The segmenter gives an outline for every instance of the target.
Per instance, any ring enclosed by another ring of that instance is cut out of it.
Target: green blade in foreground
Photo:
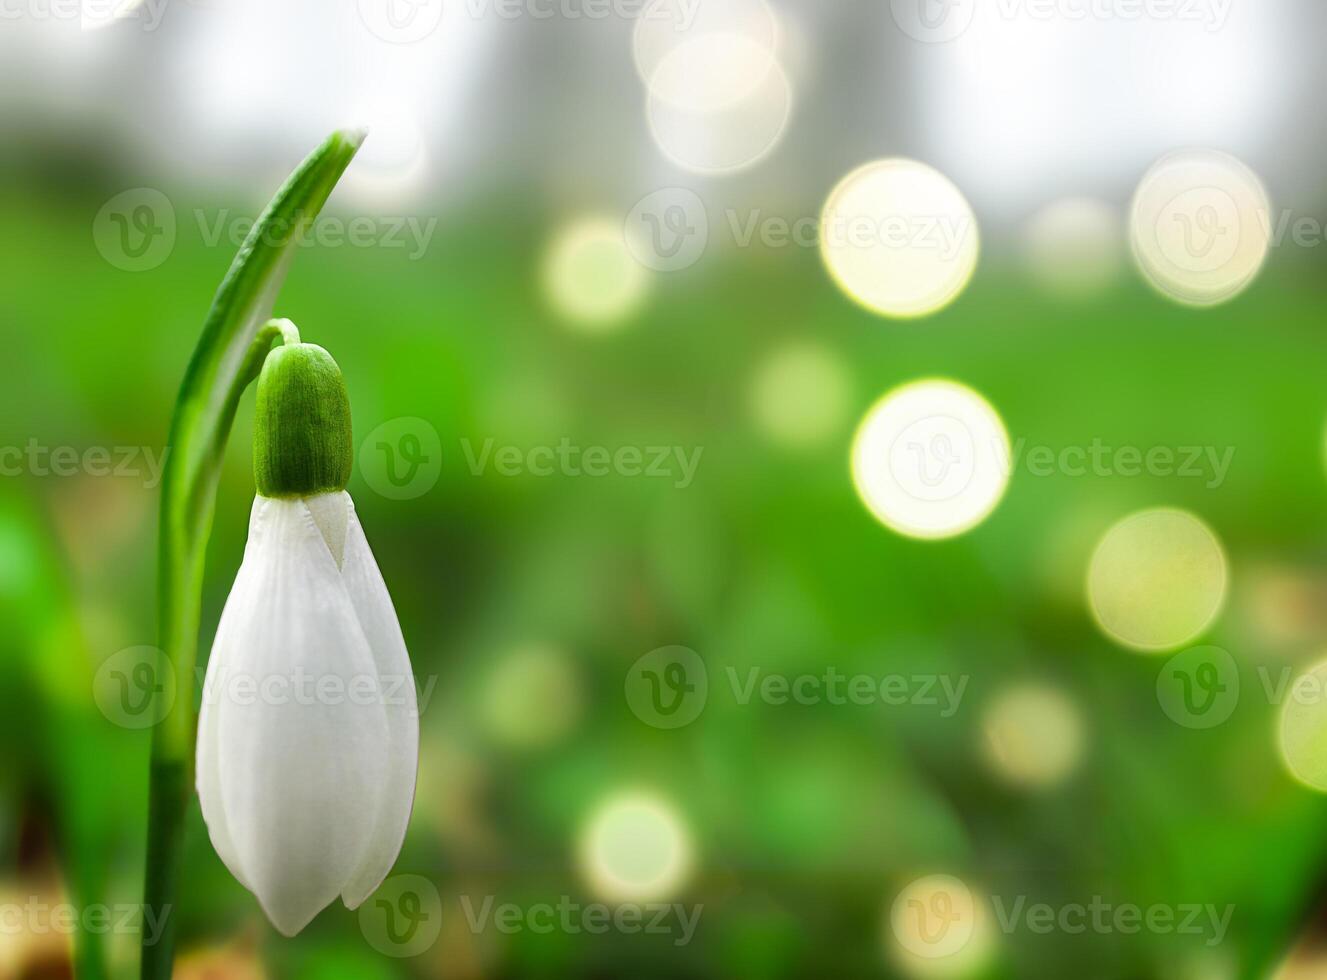
[[[218,290],[179,393],[171,426],[160,510],[158,609],[159,641],[175,673],[176,691],[172,707],[154,731],[151,760],[147,855],[144,903],[166,922],[158,942],[142,946],[141,975],[145,980],[163,980],[171,975],[176,920],[174,905],[184,822],[192,786],[196,726],[193,683],[197,650],[205,550],[212,525],[220,466],[240,396],[259,371],[275,331],[263,330],[302,234],[317,215],[363,140],[363,132],[336,132],[311,154],[287,181],[256,222]]]

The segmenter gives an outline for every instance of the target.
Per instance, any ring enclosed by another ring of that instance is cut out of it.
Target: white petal
[[[257,563],[246,560],[241,566],[222,613],[207,666],[199,718],[196,754],[196,785],[203,817],[215,849],[233,876],[248,888],[248,879],[234,849],[222,803],[219,778],[216,698],[230,669],[227,652],[234,649],[233,637],[236,621],[257,583]],[[257,498],[251,512],[249,543],[246,547],[246,556],[256,537],[255,528],[260,518],[259,502],[263,498]]]
[[[388,724],[384,706],[347,697],[357,679],[376,674],[373,656],[333,558],[307,505],[302,500],[256,500],[250,539],[227,627],[213,656],[229,670],[210,710],[200,787],[213,779],[220,792],[222,816],[208,821],[220,853],[227,835],[240,880],[253,891],[278,931],[293,936],[335,897],[360,865],[374,829],[377,800],[382,798],[388,771]],[[339,682],[339,698],[319,686]]]
[[[388,874],[400,851],[413,805],[418,761],[418,718],[414,677],[394,606],[349,497],[345,494],[349,512],[342,577],[370,647],[380,682],[378,690],[384,698],[388,730],[387,777],[368,844],[362,859],[342,893],[343,902],[353,910],[371,894]]]

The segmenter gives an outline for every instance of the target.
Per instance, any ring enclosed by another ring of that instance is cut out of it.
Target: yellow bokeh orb
[[[1088,603],[1100,627],[1113,639],[1127,647],[1144,652],[1163,652],[1176,649],[1197,639],[1212,625],[1223,607],[1228,589],[1228,571],[1225,553],[1214,532],[1204,522],[1186,511],[1159,507],[1132,514],[1111,527],[1098,543],[1089,565],[1087,584]]]
[[[1075,770],[1081,759],[1084,741],[1083,723],[1078,707],[1065,693],[1049,685],[1029,682],[1008,687],[997,694],[986,707],[982,720],[983,752],[993,771],[1008,783],[1025,788],[1045,788],[1060,783]]]
[[[675,894],[687,881],[692,870],[693,850],[689,833],[680,816],[669,802],[653,793],[631,792],[617,795],[600,804],[589,817],[580,838],[579,861],[582,874],[596,895],[609,902],[647,902],[663,900]]]
[[[569,733],[580,719],[584,701],[581,678],[570,658],[561,650],[547,645],[533,644],[515,648],[501,656],[492,664],[484,681],[479,704],[483,724],[489,735],[498,741],[516,748],[534,748],[554,743]]]
[[[1287,688],[1281,710],[1279,729],[1279,740],[1282,757],[1289,771],[1303,784],[1320,792],[1327,792],[1327,661],[1323,661],[1302,674]]]
[[[848,410],[851,385],[846,367],[833,351],[813,342],[794,341],[774,351],[757,369],[751,383],[749,398],[750,413],[759,430],[773,442],[792,448],[808,447],[830,437],[840,428]]]
[[[633,257],[626,243],[621,223],[610,218],[594,216],[578,220],[562,228],[550,243],[544,258],[542,280],[546,297],[552,309],[568,323],[588,332],[604,332],[620,325],[639,308],[647,295],[650,283],[649,274]]]
[[[931,379],[909,383],[886,394],[869,410],[858,428],[852,447],[853,480],[859,496],[873,514],[888,527],[906,536],[929,539],[953,537],[978,525],[995,509],[1005,492],[1010,475],[1010,443],[1002,420],[988,402],[973,390],[950,380]]]
[[[960,978],[974,974],[988,964],[994,947],[994,932],[986,902],[961,879],[951,875],[933,874],[916,879],[902,889],[890,905],[886,932],[887,948],[892,962],[910,976],[925,978]]]
[[[947,177],[925,164],[905,159],[885,159],[862,166],[845,177],[831,192],[821,213],[820,252],[831,277],[848,296],[871,311],[892,317],[909,318],[932,314],[951,303],[969,283],[977,263],[979,250],[978,224],[966,198]]]
[[[1133,199],[1130,222],[1130,237],[1137,264],[1148,280],[1162,293],[1182,303],[1208,307],[1234,298],[1255,280],[1269,253],[1273,223],[1270,199],[1259,177],[1245,164],[1226,153],[1202,149],[1174,152],[1157,161],[1142,179]]]

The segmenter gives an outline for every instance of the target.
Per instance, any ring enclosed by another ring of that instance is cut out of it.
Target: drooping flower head
[[[379,886],[399,854],[412,806],[418,758],[418,724],[414,680],[395,609],[346,491],[353,455],[348,398],[339,368],[325,349],[301,342],[292,324],[281,322],[285,343],[270,352],[259,376],[255,425],[255,497],[244,558],[221,617],[207,669],[197,743],[197,790],[213,846],[228,868],[255,896],[278,931],[293,936],[336,897],[353,910]]]

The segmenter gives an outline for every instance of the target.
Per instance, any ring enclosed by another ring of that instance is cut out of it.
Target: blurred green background
[[[831,282],[814,247],[715,248],[692,268],[650,276],[639,306],[603,333],[574,328],[550,301],[541,270],[558,231],[594,208],[535,181],[515,181],[442,208],[403,212],[439,220],[426,250],[339,246],[302,249],[276,308],[338,359],[348,383],[361,458],[349,489],[396,604],[421,690],[421,762],[415,813],[395,872],[434,888],[440,913],[405,957],[361,914],[333,905],[294,941],[280,938],[217,858],[193,805],[178,914],[181,977],[907,976],[1181,978],[1327,976],[1314,951],[1327,856],[1324,801],[1285,771],[1265,678],[1298,673],[1321,658],[1327,625],[1324,283],[1314,249],[1276,247],[1258,281],[1231,303],[1201,311],[1163,299],[1130,265],[1097,294],[1064,298],[1042,288],[1008,235],[993,234],[970,286],[952,306],[919,323],[885,321],[856,306]],[[195,216],[257,213],[276,179],[238,186],[162,175],[87,138],[32,136],[0,170],[0,309],[11,381],[0,389],[0,447],[140,449],[126,474],[39,472],[25,461],[0,484],[0,977],[69,976],[71,935],[34,907],[133,906],[141,888],[149,736],[104,709],[105,665],[122,650],[153,645],[157,487],[145,460],[163,450],[175,391],[234,244],[206,242]],[[1004,500],[981,525],[953,541],[914,541],[883,528],[857,498],[848,461],[854,429],[870,406],[897,384],[937,375],[979,390],[999,412],[1015,445],[1233,448],[1224,480],[1013,471]],[[1228,721],[1204,730],[1175,721],[1156,694],[1166,658],[1123,650],[1094,624],[1083,586],[1093,547],[1119,518],[1154,505],[1187,509],[1206,521],[1227,550],[1231,583],[1222,614],[1201,640],[1235,657],[1241,695]],[[949,874],[1007,910],[1013,903],[1231,909],[1227,931],[1006,929],[993,917],[959,963],[906,957],[890,908],[912,881]],[[606,806],[644,798],[662,823],[639,828],[623,861],[659,862],[664,929],[532,927],[531,910],[614,903],[586,846]],[[988,752],[987,711],[1001,694],[1029,682],[1062,692],[1082,739],[1068,772],[1041,787],[1012,782]],[[728,678],[761,675],[935,676],[966,685],[952,713],[930,704],[745,703]],[[679,447],[700,455],[693,479],[476,471],[468,456],[493,447]],[[251,497],[250,395],[234,424],[209,552],[201,648],[206,651],[243,551]],[[178,219],[177,242],[160,265],[135,273],[108,262],[92,231],[99,210],[127,187],[164,192]],[[630,696],[634,665],[652,651],[680,645],[703,661],[709,694],[691,723],[659,728]],[[376,434],[437,436],[437,480],[385,495]],[[826,365],[833,391],[769,380],[777,359]],[[771,401],[820,413],[810,436],[789,440],[769,421]],[[103,935],[114,974],[134,975],[138,933],[118,926]],[[514,927],[475,919],[487,902],[520,910]],[[335,195],[329,215],[374,214]],[[676,911],[698,916],[685,936]]]

